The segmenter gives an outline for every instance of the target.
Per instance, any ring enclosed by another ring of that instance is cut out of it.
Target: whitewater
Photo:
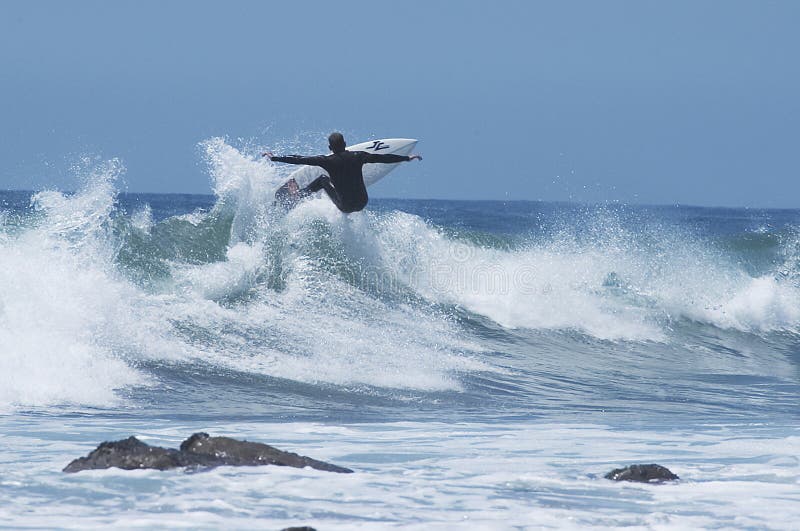
[[[0,521],[6,528],[278,528],[308,524],[318,529],[741,528],[793,529],[800,520],[800,371],[800,211],[607,204],[373,199],[366,211],[344,216],[322,195],[286,213],[272,206],[272,194],[290,171],[258,156],[263,147],[213,138],[200,146],[212,182],[213,195],[133,194],[121,191],[122,161],[86,159],[78,171],[78,191],[0,192]],[[351,476],[282,467],[220,468],[209,471],[90,471],[68,476],[60,469],[101,442],[135,435],[146,443],[174,447],[197,430],[256,441],[352,468]],[[660,463],[682,478],[668,485],[617,484],[602,478],[611,469],[635,463]]]

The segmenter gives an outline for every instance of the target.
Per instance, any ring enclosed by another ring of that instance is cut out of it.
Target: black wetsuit
[[[314,180],[300,192],[302,196],[324,189],[332,201],[342,212],[349,213],[362,210],[368,202],[367,190],[363,179],[362,168],[365,163],[394,163],[412,160],[408,156],[389,154],[376,154],[360,151],[343,151],[323,156],[311,156],[307,157],[295,155],[287,156],[272,156],[271,161],[293,164],[318,166],[326,170],[329,176],[323,175]]]

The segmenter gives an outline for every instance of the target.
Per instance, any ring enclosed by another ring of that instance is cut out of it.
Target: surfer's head
[[[329,146],[330,150],[334,153],[345,151],[346,145],[345,139],[341,133],[337,132],[334,132],[329,135]]]

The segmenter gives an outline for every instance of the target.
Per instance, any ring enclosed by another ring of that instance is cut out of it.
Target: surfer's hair
[[[344,138],[342,134],[338,132],[334,132],[329,135],[328,139],[329,143],[329,147],[333,153],[344,151],[346,147],[346,143]]]

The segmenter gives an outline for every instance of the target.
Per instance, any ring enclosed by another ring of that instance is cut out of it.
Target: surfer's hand
[[[262,152],[262,157],[266,157],[270,159],[271,160],[274,155],[272,152],[264,152],[263,154]]]
[[[409,161],[416,160],[422,161],[422,156],[417,154],[409,156]]]

